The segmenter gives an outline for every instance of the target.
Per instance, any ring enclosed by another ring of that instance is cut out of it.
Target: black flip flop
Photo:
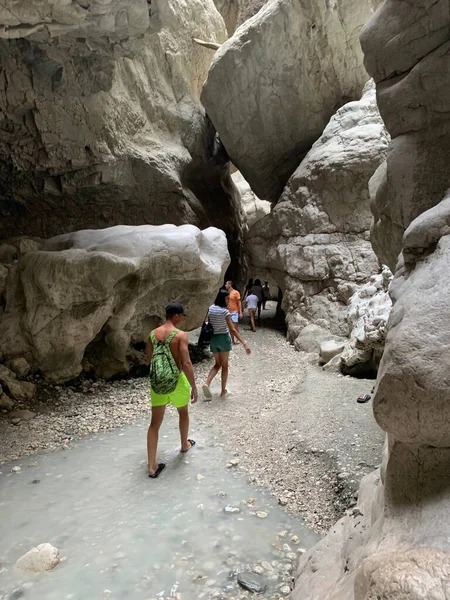
[[[163,463],[159,463],[161,464],[158,464],[157,469],[153,475],[148,474],[150,478],[157,478],[165,468],[167,466]]]
[[[187,450],[180,450],[181,453],[185,453],[187,452],[196,445],[196,442],[194,440],[190,439],[188,439],[188,443],[189,441],[191,445],[190,446]]]

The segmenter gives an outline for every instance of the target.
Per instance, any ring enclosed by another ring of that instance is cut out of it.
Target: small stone
[[[12,418],[10,419],[10,423],[14,425],[18,425],[21,421],[21,419],[16,417],[17,418]]]
[[[255,565],[252,570],[255,573],[260,575],[264,573],[264,568],[260,565]]]
[[[16,358],[9,361],[8,365],[10,369],[20,377],[26,377],[29,373],[31,368],[28,362],[23,358]]]
[[[48,543],[44,543],[34,548],[18,559],[15,565],[16,568],[23,571],[41,572],[48,571],[52,569],[60,563],[59,550]]]
[[[293,561],[297,559],[297,556],[295,552],[287,552],[286,554],[286,558]]]
[[[291,549],[289,545],[285,543],[286,544],[283,544],[282,548],[284,552],[291,552]]]
[[[291,590],[290,586],[286,585],[283,585],[280,589],[280,593],[284,595],[286,595],[290,594]]]
[[[30,463],[29,462],[28,467],[36,467],[40,464],[36,461],[34,462]]]
[[[16,473],[21,472],[21,467],[19,466],[15,466],[11,468],[11,472]]]
[[[255,503],[256,499],[252,497],[248,499],[247,502],[248,505],[253,505]]]
[[[278,498],[278,504],[282,506],[286,506],[288,503],[288,499],[285,497],[282,497]]]
[[[33,412],[28,410],[16,410],[12,412],[9,414],[11,420],[14,419],[18,418],[20,420],[25,421],[29,421],[33,419],[36,415],[37,414]]]
[[[206,479],[204,478],[206,477],[201,474],[197,474],[196,479],[199,481]]]
[[[306,549],[304,548],[298,548],[297,551],[300,555],[302,555],[306,553]]]
[[[268,514],[267,512],[263,511],[256,511],[256,513],[255,513],[258,518],[261,519],[267,518]]]
[[[233,514],[240,513],[240,509],[239,507],[235,507],[228,505],[223,508],[223,512],[227,514]]]
[[[231,459],[227,465],[227,469],[228,468],[234,467],[239,465],[239,459]]]
[[[259,575],[254,573],[248,572],[243,572],[238,574],[237,579],[239,585],[243,588],[251,592],[258,593],[263,593],[267,588],[267,584],[263,578]]]
[[[15,404],[14,401],[5,394],[1,394],[3,395],[0,395],[0,409],[7,410],[5,411],[10,411],[14,408]]]
[[[269,571],[273,571],[273,567],[269,562],[265,561],[264,560],[261,564],[261,565],[265,570]]]
[[[296,535],[292,535],[290,539],[291,543],[296,544],[300,543],[298,542],[300,541],[298,536]]]

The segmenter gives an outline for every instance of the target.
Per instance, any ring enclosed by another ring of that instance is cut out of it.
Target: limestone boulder
[[[344,343],[333,340],[328,340],[321,343],[320,348],[319,357],[322,364],[326,364],[334,358],[340,354],[341,354],[344,348]]]
[[[405,230],[416,217],[441,201],[450,185],[447,166],[450,158],[450,100],[446,91],[450,84],[448,24],[449,8],[446,0],[416,2],[412,4],[390,0],[386,0],[364,30],[361,37],[366,67],[377,83],[377,95],[379,109],[393,140],[389,150],[387,163],[373,191],[374,226],[372,232],[372,242],[379,259],[394,271],[402,245],[402,237]]]
[[[289,340],[295,341],[304,327],[312,323],[327,333],[319,342],[330,338],[330,332],[334,335],[347,337],[350,330],[347,318],[347,303],[351,295],[380,268],[369,240],[371,217],[368,188],[369,179],[384,159],[389,139],[376,106],[374,85],[369,83],[361,100],[347,104],[337,111],[321,136],[290,179],[279,201],[270,214],[256,223],[249,232],[246,243],[250,264],[270,272],[283,290],[283,303],[287,318]]]
[[[59,550],[50,544],[48,542],[37,546],[18,559],[14,566],[21,571],[30,571],[36,573],[40,573],[51,570],[57,566],[60,561],[59,554]]]
[[[92,365],[97,376],[108,377],[129,370],[127,355],[130,345],[145,342],[151,329],[163,321],[165,305],[170,301],[181,301],[189,315],[185,325],[188,330],[199,326],[206,310],[222,281],[229,259],[226,237],[222,231],[211,227],[203,231],[191,225],[176,226],[172,225],[148,226],[118,226],[102,230],[86,230],[62,235],[48,240],[41,251],[26,253],[15,266],[4,313],[0,317],[0,346],[6,360],[18,355],[26,357],[33,367],[41,369],[47,379],[53,381],[69,380],[81,373],[83,360]],[[8,379],[7,389],[12,393]]]
[[[267,2],[269,0],[214,0],[216,6],[223,18],[227,27],[228,34],[231,36],[238,26],[258,12]]]
[[[349,101],[358,99],[368,78],[364,68],[358,33],[371,15],[376,2],[370,0],[325,2],[310,0],[270,0],[254,17],[245,22],[215,54],[202,94],[202,101],[229,155],[259,198],[273,202],[279,198],[286,183],[312,145],[319,137],[337,108]]]

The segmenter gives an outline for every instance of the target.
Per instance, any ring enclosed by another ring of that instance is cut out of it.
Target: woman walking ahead
[[[215,362],[202,389],[206,399],[210,400],[213,397],[209,387],[216,374],[221,370],[221,397],[225,397],[227,393],[226,387],[228,376],[228,367],[229,353],[232,348],[231,340],[229,331],[232,331],[234,335],[243,346],[247,354],[251,354],[251,350],[235,328],[228,311],[226,300],[229,293],[225,290],[220,290],[213,304],[209,307],[208,319],[213,328],[214,333],[211,339],[210,345],[210,349],[214,354]]]

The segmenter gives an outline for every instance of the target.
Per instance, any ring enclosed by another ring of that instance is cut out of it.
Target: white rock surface
[[[232,174],[232,179],[239,191],[241,199],[242,206],[244,213],[244,222],[250,230],[253,225],[265,216],[271,212],[271,203],[267,201],[259,199],[253,192],[250,187],[250,186],[239,171]]]
[[[387,324],[392,305],[391,299],[388,292],[389,286],[392,280],[392,274],[388,268],[384,266],[381,274],[371,276],[369,282],[361,287],[349,300],[347,318],[350,330],[350,341],[346,343],[341,358],[341,366],[343,373],[360,376],[373,376],[376,372],[383,353],[387,331]]]
[[[50,544],[48,542],[37,546],[18,559],[14,566],[21,571],[29,571],[37,573],[41,573],[46,571],[50,571],[58,565],[60,561],[59,554],[59,550]]]
[[[99,376],[110,377],[116,373],[128,371],[130,360],[127,356],[130,344],[145,341],[151,329],[162,321],[166,304],[170,301],[181,301],[190,316],[186,321],[187,329],[200,326],[206,308],[222,282],[229,259],[225,234],[218,229],[210,228],[202,231],[191,225],[176,227],[172,225],[148,226],[119,226],[102,230],[86,230],[58,236],[47,241],[44,250],[25,254],[15,266],[5,311],[0,317],[0,347],[5,357],[24,356],[51,381],[63,381],[77,376],[83,368],[93,368]],[[13,398],[17,397],[11,389],[11,372],[1,372],[4,367],[0,367],[0,382],[8,381],[7,388]],[[17,382],[21,386],[33,384]]]
[[[344,342],[337,342],[334,340],[328,340],[321,343],[320,348],[319,356],[322,364],[326,364],[335,357],[340,354],[341,354],[344,348]]]
[[[376,2],[370,0],[321,2],[313,0],[270,0],[258,14],[243,24],[227,42],[216,52],[202,94],[202,100],[231,158],[260,199],[274,201],[278,199],[287,181],[299,164],[301,159],[319,137],[330,118],[339,106],[350,100],[359,98],[368,77],[364,68],[358,34],[370,15]]]
[[[339,109],[289,181],[280,200],[269,215],[257,222],[249,232],[246,243],[250,261],[254,268],[271,272],[284,294],[283,303],[287,318],[289,339],[294,342],[308,324],[312,324],[326,332],[317,343],[330,338],[330,332],[336,336],[346,336],[350,332],[346,317],[348,298],[380,267],[369,240],[371,217],[368,192],[368,181],[378,166],[384,159],[389,139],[376,106],[374,85],[369,83],[361,100],[350,103]],[[301,349],[305,349],[300,339],[296,344]],[[318,344],[312,351],[319,351]]]

